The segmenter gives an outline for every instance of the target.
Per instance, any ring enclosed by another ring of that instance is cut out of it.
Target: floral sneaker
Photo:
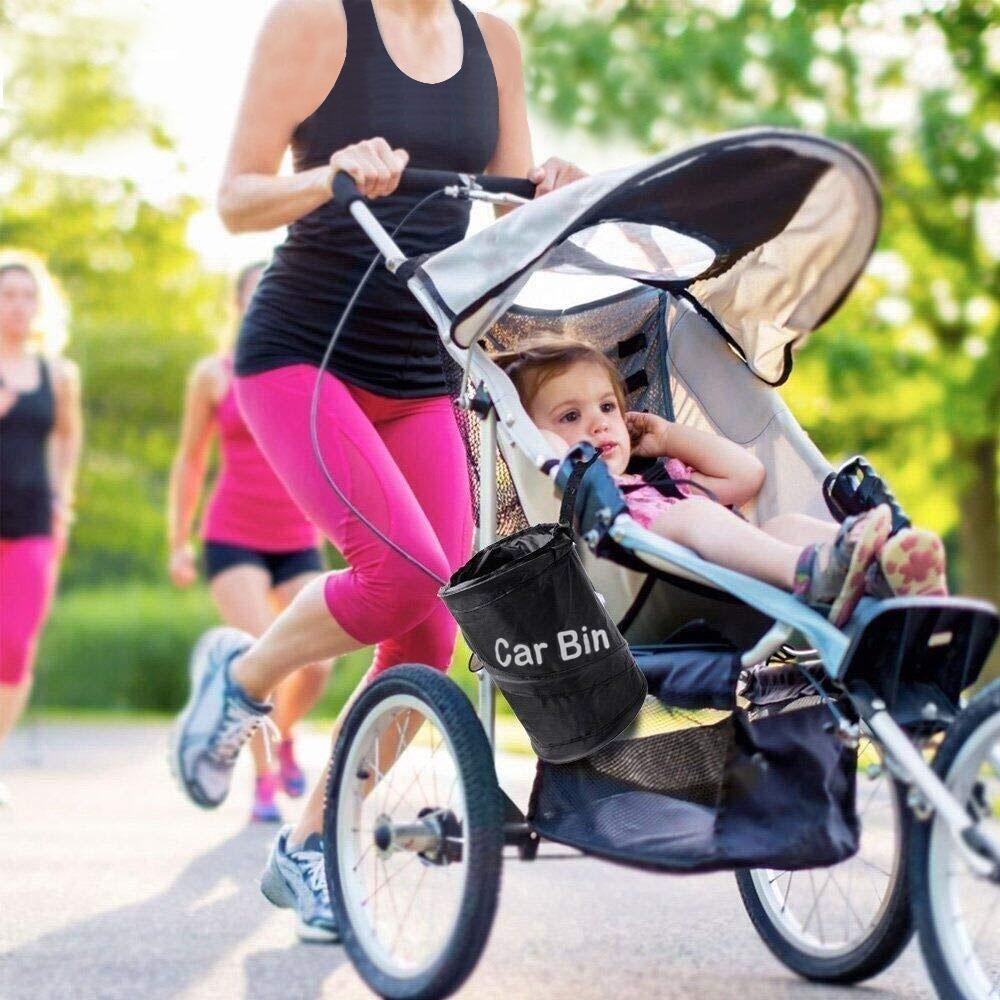
[[[889,538],[892,527],[892,513],[887,505],[880,506],[861,515],[844,521],[833,544],[814,544],[804,549],[797,565],[793,593],[808,604],[830,604],[829,621],[839,628],[846,624],[865,590],[867,569],[876,559]]]
[[[948,596],[944,545],[939,536],[926,529],[907,528],[900,531],[886,542],[879,555],[878,562],[886,582],[895,596]]]

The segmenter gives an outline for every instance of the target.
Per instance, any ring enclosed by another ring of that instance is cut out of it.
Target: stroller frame
[[[610,527],[611,538],[653,568],[668,572],[679,568],[743,600],[776,620],[774,626],[752,647],[741,654],[745,668],[762,663],[784,646],[797,630],[817,652],[826,675],[837,683],[847,674],[850,664],[849,650],[859,644],[790,594],[741,573],[707,562],[688,549],[646,530],[623,514]],[[415,274],[406,285],[437,325],[446,351],[463,369],[465,390],[457,405],[486,411],[482,417],[480,453],[483,486],[480,495],[480,529],[476,544],[482,549],[496,540],[496,459],[500,436],[532,458],[540,473],[555,478],[559,465],[548,444],[528,416],[509,377],[492,360],[479,343],[461,349],[450,337],[449,320]],[[851,685],[845,690],[864,724],[884,747],[891,767],[900,779],[917,790],[927,809],[940,812],[958,842],[966,847],[968,861],[975,869],[1000,879],[1000,842],[975,836],[975,824],[914,747],[883,701],[867,685]],[[408,260],[363,201],[354,200],[348,210],[384,256],[390,270],[397,271]],[[486,671],[480,671],[478,712],[491,744],[495,745],[495,688]],[[897,598],[885,603],[896,609],[929,609],[941,606],[940,599]],[[989,614],[990,606],[984,602],[950,599],[947,604]],[[483,387],[477,399],[469,391],[474,385]],[[843,734],[856,739],[857,731]]]
[[[851,746],[864,734],[880,747],[890,773],[909,790],[908,803],[918,817],[940,816],[970,870],[1000,884],[1000,841],[981,827],[914,745],[905,727],[913,722],[892,694],[865,671],[864,659],[874,644],[885,643],[889,621],[930,622],[932,645],[955,644],[957,661],[964,663],[963,683],[982,657],[968,645],[973,623],[988,630],[996,612],[985,602],[959,598],[898,598],[878,603],[864,600],[843,632],[788,593],[737,572],[705,561],[684,547],[653,534],[622,513],[611,523],[599,513],[581,526],[584,541],[594,550],[606,536],[657,572],[682,574],[734,596],[772,619],[774,623],[740,658],[745,669],[765,663],[797,634],[804,636],[811,651],[797,659],[811,669],[820,664],[824,676],[816,691],[833,714],[838,735]],[[475,413],[480,421],[480,477],[478,550],[497,539],[497,455],[501,442],[528,457],[540,474],[556,480],[561,463],[526,413],[512,383],[477,340],[464,348],[451,336],[454,317],[423,278],[419,261],[409,261],[343,174],[334,187],[353,217],[384,257],[387,268],[401,277],[438,329],[445,350],[464,372],[458,406]],[[524,199],[495,192],[518,190],[517,181],[490,177],[492,191],[484,191],[473,177],[410,170],[414,184],[423,172],[425,188],[442,186],[445,177],[451,196],[494,202],[521,203]],[[504,843],[518,846],[523,857],[534,857],[538,839],[518,809],[505,795]],[[478,718],[495,752],[496,698],[494,686],[486,671],[479,671]],[[906,683],[904,662],[910,650],[900,648],[894,684]],[[858,719],[853,723],[836,708],[837,699],[848,699]],[[412,848],[425,854],[432,849],[425,831]],[[937,705],[924,705],[924,723],[937,719]],[[928,644],[926,633],[912,627],[906,634]],[[952,692],[957,703],[960,687]]]

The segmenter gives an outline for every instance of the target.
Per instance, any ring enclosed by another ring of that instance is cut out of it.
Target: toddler
[[[891,536],[891,512],[885,504],[838,525],[800,514],[779,515],[757,528],[732,510],[752,499],[764,484],[765,468],[753,455],[728,439],[670,422],[654,414],[627,411],[624,384],[616,367],[597,349],[578,341],[551,336],[528,341],[520,349],[494,357],[510,376],[531,419],[561,455],[579,442],[588,442],[599,451],[623,493],[632,518],[643,527],[692,550],[706,560],[790,591],[807,603],[830,605],[829,620],[839,628],[847,622],[866,587],[880,598],[894,594],[945,595],[944,546],[932,532],[907,527]],[[659,460],[654,481],[670,484],[667,496],[646,478],[627,472],[632,456]]]

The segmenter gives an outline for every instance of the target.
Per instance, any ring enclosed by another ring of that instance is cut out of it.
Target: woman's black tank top
[[[463,35],[463,63],[457,74],[438,84],[425,84],[412,79],[395,65],[382,41],[371,0],[344,0],[347,28],[346,59],[337,81],[319,108],[296,128],[292,141],[296,172],[326,164],[335,150],[376,135],[409,152],[411,167],[480,173],[491,159],[498,137],[498,93],[492,62],[474,15],[458,0],[453,1]],[[242,325],[235,356],[236,374],[245,376],[296,363],[319,365],[340,315],[376,250],[348,213],[330,201],[294,223],[260,282]],[[447,392],[436,330],[403,283],[380,266],[376,268],[359,298],[331,356],[331,370],[346,381],[383,396],[402,398],[430,397]],[[407,256],[436,252],[464,238],[469,219],[470,203],[441,197],[425,205],[405,226],[397,242]],[[373,213],[390,232],[420,197],[395,195],[370,202]]]
[[[0,538],[10,539],[51,534],[52,496],[47,465],[47,441],[55,422],[55,401],[47,364],[39,358],[39,385],[35,390],[18,394],[12,406],[0,419]]]

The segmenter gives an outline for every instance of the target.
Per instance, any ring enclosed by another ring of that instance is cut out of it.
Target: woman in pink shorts
[[[45,358],[33,349],[34,326],[40,307],[40,282],[30,265],[18,262],[0,265],[0,744],[16,724],[29,698],[36,647],[55,589],[58,561],[66,547],[82,433],[77,366],[63,358]]]
[[[255,443],[237,405],[230,357],[215,355],[201,359],[191,371],[179,444],[170,479],[168,522],[171,579],[179,588],[191,585],[197,577],[194,549],[189,540],[203,485],[212,435],[219,434],[221,466],[201,522],[205,576],[221,618],[226,624],[259,637],[279,612],[324,569],[317,530],[295,505]],[[280,735],[275,771],[260,732],[250,741],[256,776],[251,819],[260,822],[281,821],[274,794],[280,789],[293,798],[303,795],[306,780],[294,756],[293,727],[315,704],[329,676],[329,662],[302,666],[277,688],[273,718]],[[236,282],[237,310],[242,318],[265,265],[255,264],[243,269]]]

